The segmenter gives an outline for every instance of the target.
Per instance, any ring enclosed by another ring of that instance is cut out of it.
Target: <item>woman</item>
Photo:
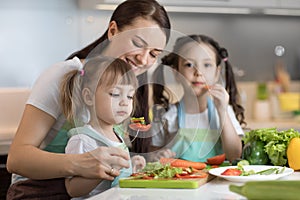
[[[145,73],[148,68],[156,61],[157,57],[162,51],[169,38],[170,24],[168,16],[163,7],[153,0],[127,0],[119,5],[114,12],[112,16],[107,30],[99,39],[81,50],[71,55],[67,61],[59,63],[50,68],[39,78],[34,86],[24,111],[23,115],[8,156],[7,165],[8,171],[33,179],[50,179],[71,176],[80,176],[88,178],[98,178],[110,180],[119,175],[119,168],[128,167],[128,155],[124,152],[117,148],[107,147],[101,147],[91,152],[79,155],[52,153],[43,150],[54,138],[65,122],[65,118],[62,114],[59,96],[59,83],[64,74],[75,68],[81,68],[83,60],[92,54],[94,49],[101,43],[101,53],[107,56],[118,57],[130,64],[135,72],[140,82],[144,81]],[[137,98],[143,97],[143,101],[145,105],[140,106],[148,111],[148,103],[145,97],[148,91],[146,86],[139,88]],[[136,116],[145,116],[143,110],[137,110]],[[143,149],[135,149],[135,151],[143,151]]]

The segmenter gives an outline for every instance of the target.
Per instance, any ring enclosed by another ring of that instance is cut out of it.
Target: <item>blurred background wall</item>
[[[52,64],[65,59],[69,54],[93,41],[106,30],[112,11],[104,11],[79,8],[77,0],[53,0],[49,1],[31,0],[0,0],[0,52],[1,60],[0,87],[30,87],[41,72]],[[285,53],[281,58],[285,63],[292,80],[300,80],[300,16],[278,16],[255,14],[246,15],[236,14],[214,14],[192,13],[171,13],[170,15],[173,29],[184,34],[200,33],[210,35],[229,51],[231,61],[240,76],[237,77],[238,81],[268,81],[274,80],[274,66],[277,58],[273,51],[278,44],[285,48]]]

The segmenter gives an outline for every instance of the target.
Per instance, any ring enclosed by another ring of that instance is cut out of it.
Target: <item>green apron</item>
[[[74,128],[74,124],[73,126],[70,122],[66,121],[55,137],[44,149],[46,151],[56,153],[65,153],[65,148],[67,144],[69,138],[67,134],[70,129]]]
[[[199,162],[205,162],[207,158],[209,158],[223,153],[220,137],[221,130],[218,128],[216,115],[215,108],[211,99],[208,97],[208,117],[210,126],[206,129],[185,128],[185,115],[183,101],[180,101],[178,108],[178,114],[179,128],[178,132],[171,142],[171,150],[176,152],[176,158],[177,158]]]

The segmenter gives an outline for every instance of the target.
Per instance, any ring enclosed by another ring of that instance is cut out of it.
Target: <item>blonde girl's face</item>
[[[130,64],[136,76],[142,74],[152,66],[157,60],[159,55],[161,54],[166,43],[166,36],[162,29],[153,21],[141,18],[137,18],[130,26],[126,26],[123,30],[119,30],[117,25],[114,21],[110,23],[108,35],[109,41],[109,46],[105,53],[109,56],[113,57],[117,57],[121,59]]]
[[[133,97],[135,93],[134,87],[131,85],[115,85],[112,87],[104,87],[98,86],[95,95],[95,113],[98,121],[102,124],[118,124],[122,122],[129,117],[132,111],[133,107]]]
[[[180,57],[178,63],[178,72],[182,75],[185,80],[183,85],[187,88],[191,88],[195,93],[198,96],[207,92],[208,88],[215,84],[219,80],[220,71],[216,64],[216,56],[215,52],[211,48],[211,47],[203,43],[200,44],[195,42],[189,42],[183,46],[179,53]]]

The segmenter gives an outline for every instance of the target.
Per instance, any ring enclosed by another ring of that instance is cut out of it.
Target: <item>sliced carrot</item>
[[[179,159],[171,158],[161,158],[160,161],[161,164],[169,164],[174,167],[191,167],[197,169],[204,169],[206,166],[206,164],[202,162],[196,162]]]
[[[206,85],[203,87],[208,90],[210,90],[212,86]]]
[[[195,173],[193,174],[176,174],[176,177],[179,178],[205,178],[209,175],[206,173]]]

